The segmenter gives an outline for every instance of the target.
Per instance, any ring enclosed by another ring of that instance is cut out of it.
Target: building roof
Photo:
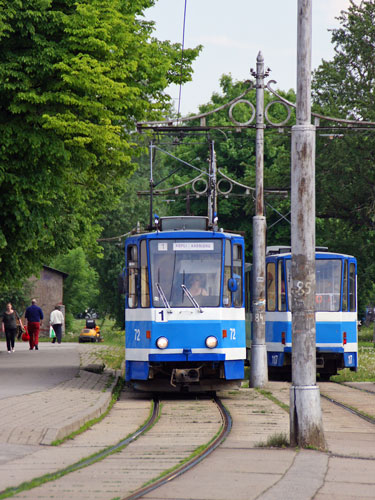
[[[65,279],[68,275],[69,277],[69,274],[59,270],[53,268],[49,266],[43,265],[43,268],[56,273],[61,274]]]

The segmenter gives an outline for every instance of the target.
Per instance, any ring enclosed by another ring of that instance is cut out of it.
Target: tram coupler
[[[199,369],[195,368],[189,368],[185,369],[174,369],[172,372],[171,381],[171,385],[176,386],[174,385],[179,384],[199,382],[200,377],[199,373]]]

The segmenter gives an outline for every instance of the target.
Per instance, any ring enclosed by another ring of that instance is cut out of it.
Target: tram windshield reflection
[[[160,292],[160,287],[171,307],[191,307],[191,303],[181,285],[185,285],[190,291],[200,306],[211,307],[217,307],[220,303],[220,284],[222,264],[222,242],[202,239],[196,240],[164,240],[150,241],[150,258],[152,298],[154,307],[165,307]]]

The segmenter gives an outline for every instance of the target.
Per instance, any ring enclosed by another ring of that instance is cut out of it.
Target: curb
[[[113,381],[106,391],[91,408],[90,411],[82,415],[78,413],[74,415],[76,420],[59,428],[53,427],[47,428],[39,444],[41,445],[50,446],[54,441],[63,439],[72,433],[80,429],[84,424],[93,419],[100,417],[107,409],[111,401],[114,388],[118,381],[118,377],[117,373],[113,373],[114,377]],[[103,372],[103,376],[108,376],[108,372]],[[78,372],[81,373],[82,369]]]

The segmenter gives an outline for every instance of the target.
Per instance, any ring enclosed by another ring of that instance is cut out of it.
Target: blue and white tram
[[[357,303],[357,263],[354,257],[347,255],[322,251],[316,251],[316,353],[317,371],[322,379],[327,379],[341,369],[346,368],[356,371],[358,364]],[[266,337],[268,364],[270,376],[285,372],[290,372],[291,366],[292,336],[291,287],[291,256],[290,249],[277,249],[271,246],[266,258]]]
[[[244,376],[244,364],[246,356],[244,294],[244,241],[242,236],[208,229],[206,217],[167,217],[160,219],[157,230],[153,232],[131,236],[125,241],[125,287],[126,293],[125,316],[126,348],[126,380],[137,390],[211,391],[228,386],[238,385]]]

